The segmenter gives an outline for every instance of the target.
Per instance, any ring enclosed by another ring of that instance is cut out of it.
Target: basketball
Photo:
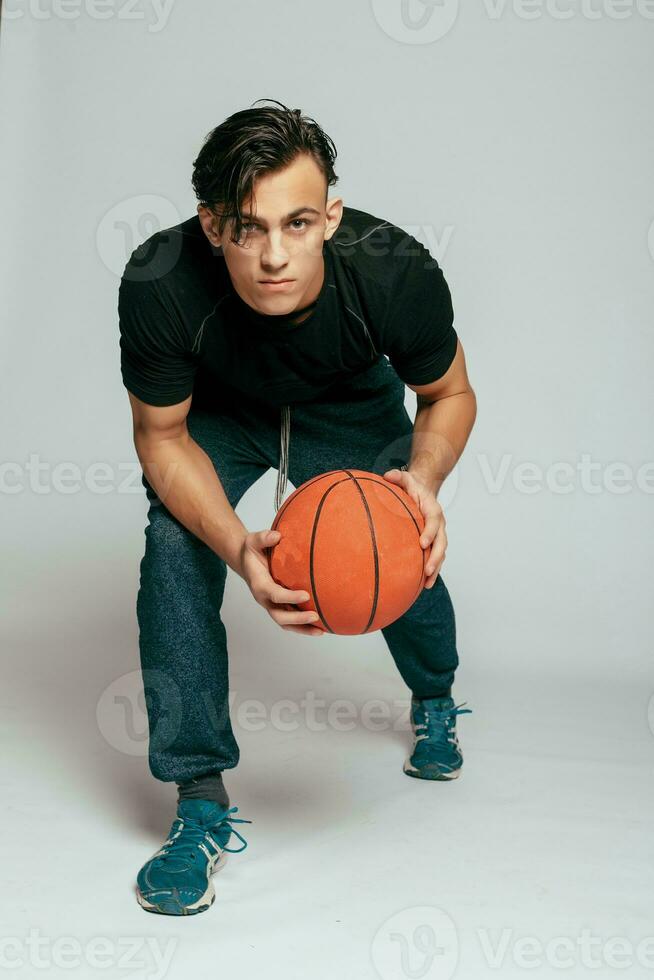
[[[427,549],[420,547],[419,539],[424,527],[424,519],[418,506],[404,489],[371,472],[354,469],[339,469],[322,474],[300,485],[281,506],[271,527],[282,535],[278,543],[267,550],[269,570],[274,581],[290,590],[305,590],[311,598],[292,607],[301,610],[315,610],[321,618],[311,625],[335,634],[356,635],[376,631],[392,623],[411,607],[424,587]]]

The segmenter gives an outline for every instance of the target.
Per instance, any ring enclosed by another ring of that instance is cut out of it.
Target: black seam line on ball
[[[347,469],[346,472],[355,484],[360,495],[364,506],[368,523],[372,544],[374,567],[374,592],[372,604],[372,608],[369,619],[363,632],[366,633],[374,620],[378,603],[379,593],[379,560],[375,532],[374,525],[370,511],[369,505],[364,492],[357,478]]]
[[[366,479],[371,483],[375,483],[392,493],[396,500],[401,503],[407,513],[413,522],[413,525],[418,533],[418,541],[420,541],[420,529],[415,518],[407,506],[405,501],[396,493],[391,484],[381,483],[377,480],[373,480],[368,476],[361,476],[357,478],[363,483]],[[418,585],[414,594],[412,605],[421,593],[422,579],[425,569],[427,550],[421,546],[422,556],[422,567],[420,570],[420,577],[418,581]]]
[[[341,472],[346,473],[346,478],[333,483],[325,492],[320,500],[315,516],[312,530],[310,548],[310,564],[309,568],[311,586],[316,609],[327,629],[331,633],[335,632],[329,625],[322,611],[317,592],[314,573],[314,553],[319,517],[327,497],[340,483],[350,480],[355,483],[363,501],[372,540],[375,574],[375,588],[371,615],[363,632],[367,631],[374,618],[378,601],[379,587],[379,567],[374,528],[366,499],[361,488],[358,484],[357,480],[349,470],[335,470],[321,475],[326,476]],[[364,478],[382,486],[381,481]]]
[[[317,611],[330,634],[335,632],[329,625],[322,611],[317,594],[314,572],[314,549],[319,517],[327,496],[342,482],[354,481],[363,500],[372,540],[375,571],[375,591],[373,599],[372,612],[363,632],[366,632],[374,619],[378,602],[379,586],[379,566],[374,529],[366,498],[352,473],[348,470],[335,470],[321,475],[324,476],[332,475],[340,472],[348,474],[345,478],[334,482],[325,492],[319,503],[314,520],[312,531],[310,547],[310,564],[309,569],[312,592]],[[362,478],[377,485],[384,486],[382,479]]]
[[[383,487],[393,494],[398,501],[404,508],[413,522],[419,537],[421,532],[414,516],[407,505],[395,491],[391,484],[383,483],[379,480],[374,480],[370,477],[360,477],[356,478],[361,482],[367,481],[372,482]],[[426,549],[421,548],[422,554],[422,565],[419,582],[416,590],[412,604],[413,604],[420,593],[421,589],[422,578],[424,573],[426,561]]]
[[[371,477],[357,477],[357,482],[372,482],[382,487],[390,492],[402,506],[410,517],[419,536],[421,532],[418,524],[414,516],[404,500],[398,494],[390,483],[383,481],[383,478],[374,479]],[[422,582],[426,561],[426,550],[421,548],[421,568],[419,582],[412,601],[413,604],[421,591]]]
[[[312,530],[310,546],[310,563],[309,568],[312,591],[317,611],[330,634],[335,632],[329,625],[322,611],[317,592],[314,573],[314,553],[318,524],[321,512],[327,497],[341,482],[345,482],[345,480],[339,480],[338,482],[331,485],[325,492],[320,500],[314,519]]]
[[[414,516],[407,505],[396,492],[391,485],[381,479],[374,479],[371,477],[357,477],[356,482],[371,482],[389,491],[403,507],[411,519],[418,534],[420,536],[420,528]],[[411,604],[415,602],[421,591],[421,586],[425,568],[426,558],[426,550],[421,548],[421,570],[417,588],[414,593],[414,597]],[[367,630],[372,620],[371,618],[366,629]]]

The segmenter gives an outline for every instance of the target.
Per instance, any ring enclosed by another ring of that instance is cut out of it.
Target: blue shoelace
[[[463,708],[464,702],[451,708],[437,709],[425,707],[424,702],[419,702],[419,710],[415,713],[421,720],[415,723],[416,734],[423,728],[427,730],[420,740],[428,740],[430,744],[442,743],[446,746],[454,730],[454,720],[456,716],[465,713],[472,713],[472,709]]]
[[[245,840],[238,830],[233,827],[233,823],[253,823],[249,820],[230,816],[230,814],[238,811],[238,807],[234,806],[227,810],[216,823],[208,826],[203,824],[191,817],[177,818],[172,826],[172,832],[167,841],[162,847],[167,850],[156,859],[157,864],[161,865],[168,856],[178,858],[187,856],[195,861],[195,854],[200,844],[204,843],[208,833],[213,839],[212,832],[218,829],[227,820],[231,825],[231,832],[237,836],[243,843],[243,847],[237,848],[230,848],[225,845],[217,844],[223,850],[238,854],[248,846]],[[179,833],[181,823],[183,827]],[[180,836],[174,836],[177,832]]]

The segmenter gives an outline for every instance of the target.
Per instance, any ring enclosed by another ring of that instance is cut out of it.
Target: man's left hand
[[[425,571],[426,577],[424,588],[431,588],[436,580],[445,557],[447,542],[445,526],[446,522],[442,509],[433,491],[408,470],[390,469],[383,474],[383,478],[402,487],[417,504],[424,518],[424,527],[420,537],[420,547],[431,549],[427,559]]]

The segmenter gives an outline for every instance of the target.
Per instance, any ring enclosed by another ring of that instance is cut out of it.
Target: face
[[[263,176],[254,184],[253,199],[241,205],[245,223],[240,243],[236,244],[230,240],[232,221],[228,222],[221,237],[218,232],[218,213],[199,205],[198,212],[203,229],[212,245],[221,247],[234,288],[246,303],[260,313],[272,315],[289,313],[311,303],[319,293],[324,277],[323,243],[334,234],[342,218],[343,204],[341,197],[326,201],[326,179],[312,157],[302,154],[283,170]]]

